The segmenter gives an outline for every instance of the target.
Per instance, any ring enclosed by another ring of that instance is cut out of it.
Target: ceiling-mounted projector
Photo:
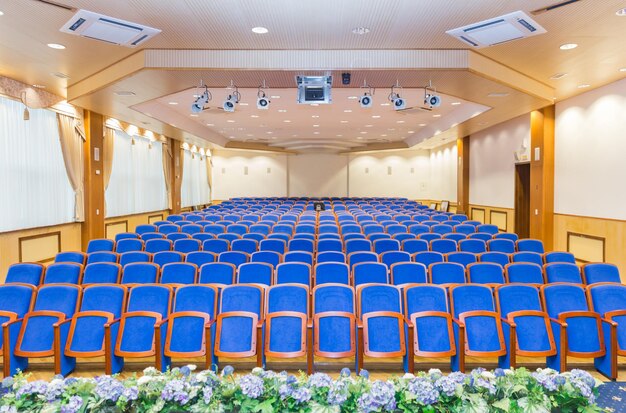
[[[328,104],[332,102],[331,95],[332,76],[297,76],[296,79],[298,90],[297,101],[301,104]]]

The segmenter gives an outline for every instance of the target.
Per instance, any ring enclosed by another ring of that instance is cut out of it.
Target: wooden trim
[[[57,253],[61,252],[61,230],[53,232],[22,237],[18,238],[19,263],[23,262],[22,242],[30,240],[55,236],[57,237]],[[55,256],[41,260],[35,262],[39,263],[44,263],[49,261],[54,260]]]
[[[577,218],[590,219],[598,220],[603,221],[610,221],[615,222],[626,223],[626,220],[621,220],[613,218],[607,218],[590,216],[580,215],[570,214],[556,213],[553,215],[557,216],[561,216]]]
[[[470,136],[465,136],[465,137],[457,139],[457,213],[466,213],[469,209],[469,203],[470,181],[469,177],[470,161]]]
[[[156,218],[158,218],[157,221],[161,221],[165,219],[164,218],[163,213],[159,214],[149,215],[148,218],[148,224],[153,224],[153,222],[151,222],[151,219]]]
[[[482,211],[483,213],[484,218],[487,218],[486,217],[486,213],[485,208],[478,208],[474,206],[471,206],[470,209],[470,220],[475,220],[474,217],[474,211]],[[482,220],[485,221],[484,219]],[[486,222],[482,222],[484,223]]]
[[[586,238],[601,241],[602,243],[602,262],[606,262],[606,238],[602,237],[596,236],[580,233],[575,232],[567,231],[567,244],[566,251],[570,253],[570,237],[574,236],[575,237]],[[586,260],[575,257],[577,261],[585,263],[591,262]]]
[[[414,353],[415,356],[426,357],[448,357],[456,355],[456,346],[453,332],[452,317],[449,313],[437,311],[424,311],[411,314],[410,320],[414,327],[413,329]],[[445,319],[448,329],[448,333],[450,346],[450,350],[446,351],[433,352],[420,350],[418,336],[419,338],[419,333],[415,323],[418,318],[425,318],[427,317],[437,317]]]
[[[109,227],[116,226],[122,224],[124,224],[125,229],[124,232],[128,232],[128,220],[119,220],[117,221],[109,222],[105,223],[105,237],[109,238],[108,237],[108,233]]]
[[[491,209],[489,213],[489,220],[491,224],[493,221],[492,215],[495,213],[496,214],[504,214],[505,218],[505,227],[503,228],[498,227],[498,229],[504,232],[508,232],[508,212],[506,211],[495,210]]]

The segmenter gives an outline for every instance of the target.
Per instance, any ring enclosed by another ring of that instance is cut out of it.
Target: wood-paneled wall
[[[470,204],[468,213],[468,217],[473,220],[477,220],[485,224],[493,224],[498,225],[499,229],[504,232],[515,232],[514,224],[515,220],[514,209],[503,208],[490,206]]]

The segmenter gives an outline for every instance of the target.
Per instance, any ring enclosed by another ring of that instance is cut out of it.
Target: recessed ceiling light
[[[622,72],[626,72],[626,67],[622,67],[624,68],[620,68],[619,71]]]
[[[401,124],[404,123],[406,122],[404,120],[399,120],[395,122]]]
[[[256,115],[251,115],[251,118],[257,118],[260,116]]]
[[[357,136],[356,139],[361,140],[364,138],[360,136]]]
[[[285,109],[279,109],[278,112],[282,113],[286,113],[288,111]]]
[[[373,126],[374,125],[369,124],[364,126],[368,128],[369,128]]]
[[[31,85],[35,88],[43,89],[47,87],[44,85],[36,84]]]
[[[116,95],[119,96],[134,96],[135,94],[134,92],[130,91],[118,91],[113,93]]]
[[[271,131],[267,131],[266,134],[271,134],[274,132]]]
[[[369,33],[370,31],[370,29],[366,27],[356,27],[352,29],[352,33],[359,35],[363,35]]]
[[[214,124],[212,123],[208,123],[205,125],[210,126],[214,126]]]
[[[292,137],[297,137],[298,135],[297,134],[293,134]]]
[[[504,97],[509,96],[509,93],[503,92],[492,92],[494,93],[490,93],[486,96],[491,97]]]
[[[339,134],[337,134],[336,137],[343,137],[343,135]]]
[[[553,80],[558,80],[568,75],[566,74],[568,73],[556,73],[549,78]]]
[[[235,123],[235,120],[230,119],[226,121],[229,123]]]
[[[192,114],[194,113],[190,114],[191,117],[198,117],[198,114]]]
[[[348,123],[348,121],[346,120],[341,120],[340,123]]]
[[[590,87],[592,85],[588,84],[583,84],[576,86],[581,89]]]
[[[291,120],[283,120],[284,123],[291,123]]]
[[[372,115],[372,118],[377,119],[382,117],[379,115]]]
[[[317,128],[317,127],[321,126],[318,124],[314,124],[313,127]]]
[[[389,135],[385,134],[382,134],[379,136],[383,137],[387,137]]]
[[[312,104],[309,105],[311,106],[315,106],[316,107],[320,105],[316,103],[312,103]]]
[[[315,118],[319,118],[319,115],[313,115],[310,117]]]
[[[238,104],[241,106],[247,106],[250,104],[246,103],[242,103],[244,102]]]
[[[418,126],[422,127],[427,125],[423,123],[422,123],[418,125]]]
[[[437,118],[442,116],[439,114],[435,114],[434,113],[433,117]]]
[[[0,11],[0,16],[3,16],[4,14],[4,12]]]
[[[64,45],[60,44],[52,43],[48,43],[47,46],[54,49],[62,50],[66,48]]]
[[[59,72],[51,72],[50,74],[56,77],[63,79],[69,79],[69,76],[63,73]]]
[[[343,111],[345,112],[343,113],[350,113],[353,111],[349,109],[347,109]]]
[[[275,99],[280,99],[280,96],[276,95],[272,95],[271,97],[270,95],[270,98]]]
[[[391,131],[395,131],[395,128],[389,128],[386,130]]]
[[[456,106],[457,105],[461,105],[461,102],[453,102],[450,104]]]
[[[230,139],[235,139],[235,136],[229,136]]]
[[[390,103],[382,103],[379,105],[384,106],[390,106]]]
[[[257,34],[265,34],[269,32],[269,30],[268,29],[264,27],[259,26],[251,29],[252,31],[253,32]]]
[[[178,102],[172,101],[168,102],[169,105],[178,105]]]
[[[360,134],[367,134],[367,132],[365,131],[361,131]]]
[[[348,99],[351,100],[355,100],[359,98],[356,96],[349,96]]]
[[[622,9],[617,10],[615,14],[618,16],[622,17],[626,16],[626,8],[622,8]]]
[[[407,132],[411,134],[415,132],[416,131],[411,130]]]
[[[578,47],[578,44],[574,43],[565,43],[567,44],[562,44],[560,47],[561,50],[569,50],[574,49]]]
[[[316,131],[317,132],[312,132],[317,135],[318,134],[320,134],[320,132]]]

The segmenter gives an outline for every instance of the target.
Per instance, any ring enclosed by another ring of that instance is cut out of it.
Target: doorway
[[[521,164],[516,164],[515,179],[515,231],[520,238],[528,238],[530,231],[530,163],[525,163]]]

